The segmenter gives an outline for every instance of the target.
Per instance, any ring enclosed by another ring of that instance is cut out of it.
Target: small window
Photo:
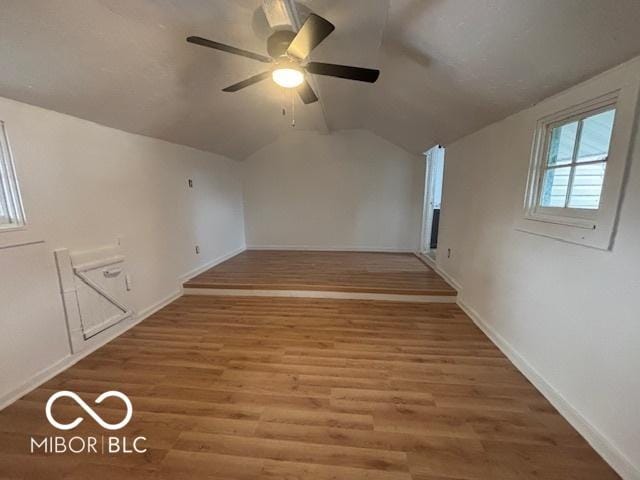
[[[573,119],[550,125],[547,131],[547,152],[544,164],[538,206],[542,208],[597,210],[599,207],[609,153],[609,149],[615,116],[615,108],[608,108],[602,111],[590,112]]]
[[[632,139],[640,86],[640,80],[621,77],[618,89],[597,95],[596,83],[586,83],[542,103],[536,108],[539,115],[535,129],[523,216],[517,223],[518,230],[604,250],[612,249]],[[603,85],[610,88],[616,82],[612,81],[609,85]]]
[[[15,171],[7,139],[4,123],[0,121],[0,232],[24,226],[25,222]]]

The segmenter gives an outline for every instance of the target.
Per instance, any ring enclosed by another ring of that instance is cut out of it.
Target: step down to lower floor
[[[263,289],[238,289],[216,288],[202,288],[184,287],[184,295],[217,296],[269,297],[326,298],[335,299],[373,300],[380,301],[408,302],[429,303],[456,303],[457,295],[429,295],[372,293],[362,292],[299,290]]]

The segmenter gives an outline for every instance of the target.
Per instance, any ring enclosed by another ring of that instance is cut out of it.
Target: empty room
[[[413,480],[640,480],[640,0],[0,0],[0,479]]]

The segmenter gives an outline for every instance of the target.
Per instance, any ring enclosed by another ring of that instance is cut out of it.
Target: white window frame
[[[23,207],[14,163],[6,132],[6,128],[4,122],[0,120],[0,200],[4,211],[8,213],[8,217],[0,217],[0,234],[4,232],[23,229],[26,225],[26,221]]]
[[[420,246],[420,253],[428,254],[432,251],[430,244],[432,230],[435,205],[433,199],[436,187],[435,184],[435,163],[438,156],[442,156],[442,162],[444,162],[445,148],[439,144],[424,152],[425,160],[425,186],[423,204],[423,211]]]
[[[616,105],[616,98],[612,98],[610,103],[604,99],[599,105],[589,105],[570,116],[554,122],[549,123],[544,126],[545,131],[540,133],[545,136],[541,152],[542,156],[539,160],[539,172],[535,179],[537,184],[535,194],[536,198],[532,200],[532,210],[531,215],[537,215],[553,217],[565,217],[579,226],[590,228],[594,227],[593,219],[597,216],[597,209],[579,208],[568,207],[572,190],[572,180],[576,167],[600,163],[608,164],[609,152],[605,158],[592,161],[579,161],[577,157],[582,128],[582,121],[592,116],[611,110],[615,111]],[[550,166],[549,161],[550,144],[553,129],[579,121],[573,149],[573,155],[570,163],[561,163]],[[542,206],[541,202],[544,186],[544,177],[550,169],[572,168],[566,194],[565,207]],[[600,200],[602,195],[601,191]]]
[[[617,89],[599,95],[591,96],[588,100],[554,111],[543,116],[537,121],[532,149],[525,199],[523,220],[519,222],[519,230],[604,250],[611,250],[628,165],[637,109],[640,82],[636,80]],[[607,110],[612,108],[616,110],[599,209],[592,209],[545,207],[539,205],[540,195],[546,166],[551,128],[572,120]]]

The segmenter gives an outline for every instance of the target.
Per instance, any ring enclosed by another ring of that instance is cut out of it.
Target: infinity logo
[[[118,391],[108,391],[101,394],[95,401],[96,404],[99,404],[107,398],[116,397],[123,401],[127,409],[124,419],[118,423],[112,424],[106,422],[83,400],[76,393],[69,391],[61,391],[54,394],[48,399],[45,410],[46,416],[51,425],[61,430],[70,430],[78,426],[85,418],[79,417],[70,423],[64,424],[57,422],[53,417],[51,411],[54,402],[61,397],[67,397],[72,399],[87,413],[102,427],[109,430],[117,430],[128,424],[131,419],[133,412],[133,408],[131,402],[127,396]]]

